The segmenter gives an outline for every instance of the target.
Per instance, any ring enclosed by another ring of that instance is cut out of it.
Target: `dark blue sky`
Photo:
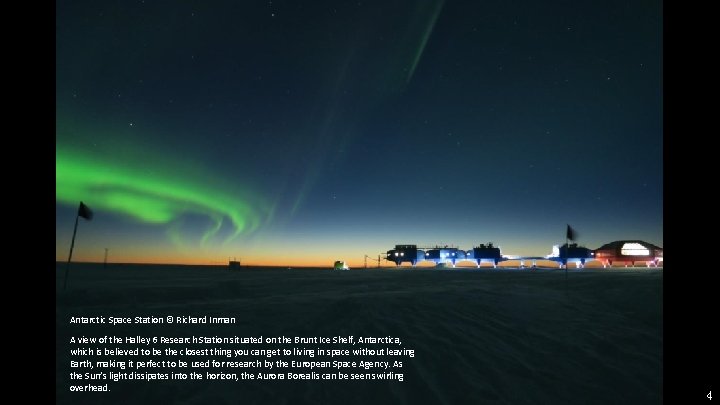
[[[494,240],[508,254],[544,255],[563,240],[566,223],[577,229],[580,243],[592,248],[617,239],[640,239],[663,246],[662,10],[659,2],[579,1],[331,1],[179,2],[145,0],[129,2],[66,1],[57,4],[56,80],[58,170],[56,256],[61,260],[67,253],[77,202],[81,199],[97,212],[94,221],[80,225],[76,255],[81,260],[101,260],[106,246],[118,261],[221,262],[234,255],[259,263],[330,263],[337,258],[360,263],[364,254],[376,255],[398,243],[474,245]]]

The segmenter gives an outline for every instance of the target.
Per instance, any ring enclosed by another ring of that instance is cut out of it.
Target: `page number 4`
[[[710,390],[706,397],[710,400],[712,399],[712,393]]]

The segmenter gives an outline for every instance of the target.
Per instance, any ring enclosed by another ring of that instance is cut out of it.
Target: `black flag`
[[[92,220],[93,214],[93,213],[89,207],[87,206],[81,201],[80,204],[78,211],[78,216],[85,218],[87,220]]]
[[[75,239],[76,234],[79,220],[79,217],[82,217],[89,221],[93,216],[92,210],[81,201],[78,209],[78,213],[76,217],[72,239],[70,249],[68,260],[66,267],[65,276],[63,287],[65,290],[67,283],[68,273],[73,251]]]
[[[566,237],[566,239],[572,241],[576,240],[577,236],[578,236],[575,230],[569,226],[569,223],[567,226]]]

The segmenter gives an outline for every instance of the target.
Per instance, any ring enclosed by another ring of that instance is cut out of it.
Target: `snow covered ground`
[[[662,269],[570,269],[566,282],[565,270],[410,270],[406,269],[333,271],[329,269],[246,269],[230,272],[226,267],[123,265],[72,264],[67,289],[63,290],[64,263],[56,265],[56,403],[156,404],[427,404],[657,404],[662,402],[663,340]],[[415,349],[415,358],[403,358],[404,381],[197,381],[109,382],[110,392],[70,392],[70,362],[71,336],[123,336],[390,336],[402,338],[403,348]],[[93,325],[68,323],[71,317],[123,316],[236,317],[236,324]]]

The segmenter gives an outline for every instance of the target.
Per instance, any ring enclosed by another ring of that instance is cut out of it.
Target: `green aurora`
[[[429,15],[430,19],[427,23],[424,31],[421,37],[421,41],[416,51],[406,79],[406,83],[410,82],[421,58],[439,15],[442,10],[444,4],[444,0],[439,1],[423,2],[420,3],[420,17],[416,17],[416,19],[421,20],[425,18]],[[427,13],[427,9],[431,9],[431,13]]]
[[[223,234],[225,244],[238,236],[252,233],[271,217],[272,209],[266,209],[267,204],[252,204],[259,198],[250,199],[217,184],[213,184],[200,176],[193,176],[183,173],[182,166],[170,167],[148,167],[137,162],[119,162],[107,161],[76,150],[63,149],[59,145],[56,149],[56,202],[75,206],[81,200],[87,203],[92,209],[126,215],[144,223],[159,224],[169,224],[168,233],[171,240],[177,244],[182,244],[183,237],[178,233],[183,215],[202,215],[212,222],[200,238],[201,246],[214,236],[219,236],[224,223],[230,223],[231,231]]]

